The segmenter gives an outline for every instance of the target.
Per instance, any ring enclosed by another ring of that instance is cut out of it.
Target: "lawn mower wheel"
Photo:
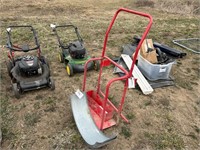
[[[73,69],[71,65],[69,63],[66,65],[66,69],[68,76],[71,76],[69,77],[73,76],[74,72],[73,74]]]

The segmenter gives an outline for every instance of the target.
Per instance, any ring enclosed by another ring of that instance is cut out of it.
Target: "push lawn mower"
[[[57,26],[53,24],[50,25],[58,40],[59,46],[61,48],[61,52],[59,54],[59,59],[60,63],[64,63],[65,65],[68,76],[73,76],[74,73],[77,73],[84,72],[84,65],[91,57],[87,54],[87,50],[85,48],[83,44],[83,40],[78,31],[78,28],[75,26],[71,24],[67,25]],[[74,30],[74,31],[76,35],[77,39],[73,40],[69,40],[71,41],[67,44],[64,44],[64,43],[61,39],[57,31],[58,29],[58,28],[62,30],[63,29],[70,30]],[[93,70],[91,69],[98,70],[99,68],[99,61],[95,61],[89,63],[87,69],[88,70]]]
[[[50,87],[52,91],[53,89],[54,91],[55,87],[54,81],[50,75],[50,70],[48,60],[43,56],[41,54],[40,46],[38,40],[36,33],[36,32],[32,26],[9,26],[7,29],[8,40],[7,45],[8,50],[9,48],[8,56],[9,60],[7,62],[7,68],[9,76],[11,77],[12,87],[16,98],[20,98],[20,94],[26,91],[37,89],[45,87]],[[27,32],[28,32],[27,34],[23,34],[23,37],[19,37],[23,40],[21,43],[24,42],[27,36],[29,32],[34,41],[31,43],[22,44],[18,41],[13,43],[12,39],[17,40],[14,38],[16,35],[20,30],[20,35],[23,30]],[[26,55],[15,56],[15,52],[21,52]],[[34,56],[30,51],[37,51],[38,56]],[[29,52],[29,55],[25,53]]]

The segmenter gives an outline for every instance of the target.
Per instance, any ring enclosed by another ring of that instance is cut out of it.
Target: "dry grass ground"
[[[9,78],[7,74],[6,66],[5,62],[6,58],[5,50],[0,50],[1,58],[0,62],[1,104],[1,129],[3,133],[2,149],[25,149],[29,150],[64,149],[87,149],[86,145],[78,132],[75,124],[72,115],[69,97],[75,90],[81,87],[83,76],[82,74],[77,74],[71,78],[67,77],[64,67],[58,62],[57,57],[58,48],[56,39],[49,26],[50,23],[65,24],[70,22],[78,26],[89,52],[93,56],[100,56],[103,43],[104,34],[115,11],[120,7],[124,7],[148,13],[152,15],[154,19],[153,25],[148,37],[158,42],[167,44],[172,47],[180,49],[171,43],[172,39],[194,37],[199,37],[199,17],[190,12],[176,11],[161,7],[161,1],[152,0],[155,7],[138,6],[136,1],[104,0],[99,1],[93,0],[86,0],[82,1],[76,0],[23,0],[19,1],[11,0],[1,0],[0,11],[0,38],[1,46],[6,44],[6,35],[5,30],[8,25],[26,25],[31,24],[36,28],[44,55],[50,59],[52,75],[56,82],[56,90],[52,92],[48,89],[28,92],[23,94],[20,100],[15,99],[12,92]],[[183,49],[180,50],[187,52],[187,56],[177,60],[177,64],[172,69],[171,73],[175,79],[175,86],[156,89],[150,96],[144,96],[139,89],[129,90],[128,91],[124,108],[124,112],[129,119],[131,123],[127,124],[122,121],[116,126],[110,129],[106,130],[106,134],[117,134],[118,138],[103,148],[108,149],[199,149],[200,115],[200,102],[199,97],[200,91],[199,70],[199,55],[194,54]],[[133,15],[121,14],[111,33],[110,39],[108,45],[108,55],[114,57],[120,55],[120,47],[125,43],[130,43],[134,34],[140,35],[145,27],[146,21]],[[117,104],[121,85],[120,81],[112,90],[113,94],[109,97]],[[91,88],[98,75],[94,70],[88,74],[88,84]],[[113,67],[105,68],[104,78],[108,79],[112,73]]]

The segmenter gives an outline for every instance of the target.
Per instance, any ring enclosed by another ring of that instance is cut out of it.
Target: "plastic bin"
[[[173,64],[175,63],[173,62],[171,62],[167,64],[153,64],[149,62],[149,61],[145,59],[140,55],[138,55],[138,67],[144,76],[149,80],[153,81],[161,79],[169,79],[170,72]]]

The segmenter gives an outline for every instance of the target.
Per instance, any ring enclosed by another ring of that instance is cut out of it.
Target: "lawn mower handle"
[[[64,46],[60,39],[60,37],[57,32],[56,28],[62,28],[69,27],[73,27],[77,36],[79,41],[83,43],[83,41],[82,36],[81,38],[79,31],[78,33],[78,28],[72,24],[62,25],[57,25],[59,26],[52,24],[49,26],[52,28],[53,32],[55,32],[56,35],[59,43],[59,46],[64,49],[67,49],[69,46],[70,45]]]
[[[151,15],[144,13],[132,10],[131,10],[124,8],[119,8],[116,12],[110,24],[107,29],[105,36],[103,48],[102,53],[102,57],[106,56],[105,55],[106,48],[109,34],[111,29],[112,29],[112,27],[119,13],[123,11],[125,12],[134,14],[140,16],[145,17],[149,19],[149,22],[144,33],[143,34],[143,35],[136,49],[134,54],[133,59],[132,65],[129,73],[129,77],[133,76],[132,75],[132,72],[134,68],[134,64],[135,64],[138,53],[140,48],[148,33],[152,25],[153,21],[153,19]]]
[[[33,34],[35,41],[36,47],[26,50],[29,51],[35,50],[40,48],[40,43],[39,45],[37,34],[34,28],[30,25],[22,25],[16,26],[12,25],[14,26],[9,26],[7,29],[8,39],[7,48],[11,49],[9,50],[18,51],[24,51],[22,49],[16,46],[12,45],[10,31],[8,31],[9,27],[10,29],[13,28],[30,28],[33,33]]]
[[[66,25],[55,25],[54,30],[55,28],[64,27],[72,27],[76,29],[78,28],[72,24],[68,24]]]
[[[20,26],[16,25],[12,25],[12,26],[7,27],[10,28],[16,28],[20,27],[18,28],[23,27],[28,27],[32,29],[34,28],[30,25],[18,25]]]

